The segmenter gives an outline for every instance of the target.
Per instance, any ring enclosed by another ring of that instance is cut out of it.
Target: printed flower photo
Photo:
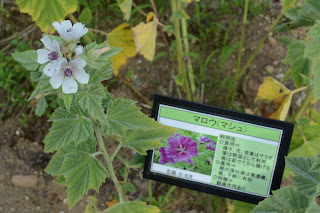
[[[199,173],[207,175],[211,174],[215,152],[217,137],[200,133],[192,132],[193,131],[179,129],[173,136],[168,139],[161,142],[162,146],[159,150],[155,150],[154,157],[154,163],[158,163],[164,165],[185,170]]]

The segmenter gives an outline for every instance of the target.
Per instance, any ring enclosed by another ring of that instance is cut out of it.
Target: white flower
[[[75,50],[75,54],[77,55],[81,55],[83,52],[83,46],[82,45],[78,45]]]
[[[48,36],[44,36],[41,40],[44,45],[46,49],[38,49],[37,52],[38,57],[37,61],[39,64],[43,64],[47,62],[49,62],[44,68],[44,70],[43,70],[46,75],[50,77],[54,74],[60,70],[61,56],[59,43],[55,40],[51,41]]]
[[[55,22],[52,24],[53,26],[57,31],[61,37],[67,41],[78,40],[89,31],[88,30],[82,23],[78,22],[72,26],[72,24],[70,20],[61,21],[61,23],[57,22]]]
[[[62,58],[61,61],[61,68],[59,72],[53,75],[49,81],[51,85],[54,89],[58,89],[62,84],[62,91],[67,94],[72,93],[76,93],[78,90],[78,85],[76,81],[76,79],[79,83],[83,84],[87,84],[89,80],[89,74],[87,74],[83,68],[86,66],[86,61],[83,59],[79,58],[72,60],[71,60],[68,65],[68,61],[64,58]]]

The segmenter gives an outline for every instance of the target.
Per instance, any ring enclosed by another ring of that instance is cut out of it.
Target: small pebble
[[[269,65],[265,67],[265,71],[266,70],[268,74],[272,74],[274,71],[274,67],[270,65]]]
[[[14,186],[21,187],[35,187],[37,185],[38,181],[38,177],[33,175],[25,175],[27,176],[19,175],[14,175],[13,177],[12,175],[11,181]]]
[[[64,204],[68,204],[68,199],[66,198],[64,198],[63,201]]]
[[[284,76],[284,74],[280,73],[275,76],[275,77],[277,80],[281,80]]]
[[[36,209],[39,210],[40,210],[40,206],[37,206]]]
[[[270,36],[269,35],[268,40],[271,45],[272,46],[276,46],[277,44],[277,40]]]
[[[139,59],[137,60],[138,64],[141,64],[143,62],[141,61],[143,60]]]
[[[18,130],[16,130],[15,134],[18,136],[20,136],[20,131]]]

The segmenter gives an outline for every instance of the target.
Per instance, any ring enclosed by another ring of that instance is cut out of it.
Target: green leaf
[[[231,46],[226,46],[222,48],[221,53],[219,57],[219,65],[222,69],[224,67],[227,60],[235,50],[239,47],[240,43],[240,42],[237,43]]]
[[[183,10],[179,10],[177,11],[176,11],[173,13],[171,18],[174,19],[188,19],[190,18],[187,13]]]
[[[12,57],[17,61],[26,69],[30,71],[36,71],[39,66],[38,62],[37,61],[38,55],[37,57],[37,52],[34,50],[27,50],[29,51],[19,52],[12,53]]]
[[[41,116],[42,116],[45,111],[45,110],[47,107],[47,103],[45,97],[46,96],[42,96],[39,100],[36,106],[35,114],[40,117]]]
[[[68,111],[69,113],[70,111],[70,110],[73,98],[73,94],[68,94],[62,93],[62,96],[64,103],[65,106]]]
[[[86,25],[90,24],[90,23],[92,20],[92,13],[89,7],[86,7],[81,13],[79,17],[79,21],[84,24]]]
[[[53,33],[55,30],[52,25],[53,22],[56,21],[60,22],[60,20],[64,20],[67,14],[75,12],[77,8],[78,0],[67,0],[69,1],[61,0],[17,0],[16,2],[20,8],[20,12],[27,13],[31,15],[33,21],[37,22],[37,24],[43,32],[48,33]]]
[[[132,159],[130,160],[129,165],[130,168],[142,168],[144,167],[145,157],[144,155],[139,155],[141,154],[136,153]]]
[[[297,0],[283,0],[282,3],[282,11],[285,11],[292,7],[296,4]]]
[[[270,196],[266,199],[261,202],[255,207],[251,213],[262,213],[289,212],[306,212],[307,209],[309,205],[309,199],[295,188],[291,186],[288,186],[275,191],[273,191],[273,195]]]
[[[132,0],[117,0],[118,5],[123,13],[124,16],[124,20],[129,21],[131,14],[132,4]]]
[[[302,42],[298,41],[297,42],[293,42],[288,45],[287,48],[288,49],[286,54],[285,61],[286,64],[292,65],[298,60],[302,58],[303,58],[305,45]]]
[[[319,52],[320,44],[320,25],[319,23],[311,27],[311,28],[307,34],[310,38],[310,40],[305,43],[306,47],[304,52],[304,56],[305,58],[309,58],[311,60],[315,60],[320,57],[320,50]]]
[[[127,202],[119,203],[103,211],[102,213],[159,213],[160,211],[159,207],[148,205],[147,206],[145,202],[138,201],[134,201],[132,202]]]
[[[316,172],[320,173],[320,154],[318,154],[315,158],[315,159],[309,171],[312,172]]]
[[[48,174],[53,175],[61,175],[61,174],[60,170],[66,155],[69,153],[74,152],[82,151],[86,152],[91,153],[95,152],[96,144],[96,140],[91,138],[86,141],[82,143],[77,146],[73,143],[69,143],[68,145],[63,147],[57,151],[55,155],[52,157],[47,166],[45,170]]]
[[[281,42],[287,46],[295,42],[300,42],[300,41],[294,38],[287,36],[283,36],[285,37],[280,37],[279,40]]]
[[[81,114],[79,111],[71,108],[71,110],[69,113],[66,109],[60,108],[56,109],[51,118],[50,121],[53,121],[53,124],[44,140],[45,146],[45,152],[52,152],[59,149],[64,146],[68,144],[73,142],[77,145],[85,141],[89,138],[93,138],[93,129],[90,119]]]
[[[73,152],[66,155],[61,168],[61,173],[65,176],[66,180],[66,184],[68,188],[67,192],[68,194],[68,199],[69,209],[71,209],[82,197],[89,189],[93,189],[98,192],[100,187],[105,180],[108,176],[106,168],[102,165],[101,161],[90,155],[89,153],[81,151]]]
[[[305,4],[302,4],[302,8],[299,12],[300,15],[306,18],[307,18],[315,20],[319,20],[320,18],[320,2],[317,0],[308,0],[303,3]]]
[[[320,62],[314,62],[314,70],[313,68],[314,74],[313,86],[314,92],[314,97],[315,101],[319,101],[320,99]]]
[[[235,208],[232,212],[233,213],[246,213],[251,212],[256,205],[247,203],[246,202],[236,201],[237,200],[233,201],[233,204]]]
[[[35,89],[31,95],[28,100],[29,101],[36,97],[39,94],[43,94],[57,91],[51,86],[49,81],[50,77],[49,77],[44,74],[43,73]]]
[[[102,106],[102,99],[106,97],[106,93],[105,89],[102,84],[98,83],[97,84],[93,84],[89,85],[88,91],[81,91],[76,94],[76,101],[79,105],[82,110],[87,111],[90,115],[104,124],[106,121],[104,112],[104,108]]]
[[[106,62],[108,63],[105,63],[98,69],[89,70],[90,79],[89,80],[89,84],[94,83],[98,83],[102,81],[110,79],[112,76],[112,63],[110,62]]]
[[[66,186],[66,181],[64,176],[63,175],[59,175],[57,178],[57,184],[61,185]]]
[[[308,157],[312,157],[318,154],[318,150],[320,150],[320,145],[319,141],[308,141],[307,143],[303,143],[302,145],[295,149],[290,152],[289,154],[290,158],[291,156]]]
[[[317,185],[320,184],[320,173],[316,173],[312,172],[309,171],[311,167],[314,162],[314,158],[302,157],[286,157],[286,162],[289,167],[294,173],[295,176],[292,179],[296,188],[302,193],[307,196],[314,196],[316,192],[317,188]]]
[[[182,86],[184,81],[184,74],[182,73],[177,75],[174,77],[174,79],[175,81],[178,86]]]
[[[37,70],[33,70],[35,71],[31,71],[30,74],[30,78],[32,82],[39,82],[42,72],[41,72]]]
[[[305,81],[303,77],[304,76],[309,76],[311,72],[311,61],[308,59],[304,58],[300,58],[289,68],[287,72],[291,75],[293,81],[296,88],[299,88],[305,85]]]
[[[124,191],[132,192],[136,192],[136,188],[135,187],[132,183],[128,182],[127,182],[122,186]]]
[[[152,119],[147,117],[144,113],[141,112],[139,108],[135,105],[135,101],[127,99],[114,99],[108,104],[108,108],[106,117],[107,121],[105,126],[103,126],[103,131],[105,135],[113,135],[124,136],[126,130],[133,129],[148,129],[162,126]]]
[[[146,151],[161,147],[161,140],[163,140],[167,139],[173,135],[175,133],[176,129],[171,127],[166,126],[162,126],[154,129],[142,130],[130,130],[127,132],[126,137],[121,137],[120,140],[123,146],[136,151],[137,152],[142,155],[146,155]]]

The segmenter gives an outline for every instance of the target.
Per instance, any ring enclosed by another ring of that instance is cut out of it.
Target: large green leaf
[[[112,70],[112,63],[110,62],[106,62],[108,63],[104,63],[99,69],[93,69],[89,70],[90,79],[89,80],[89,84],[94,83],[98,83],[102,81],[110,79],[112,76],[113,71]]]
[[[66,180],[66,184],[68,188],[67,192],[68,194],[68,203],[70,209],[76,204],[89,189],[93,189],[98,192],[100,187],[107,177],[108,173],[106,169],[102,164],[100,160],[97,159],[88,153],[81,151],[73,152],[66,155],[60,172],[65,176]]]
[[[93,117],[98,120],[102,123],[106,123],[105,118],[104,109],[102,106],[102,99],[106,98],[106,93],[105,89],[102,84],[98,83],[94,84],[89,85],[89,87],[87,91],[81,91],[76,94],[76,102],[78,103],[82,110],[86,111]]]
[[[67,14],[75,12],[78,4],[78,0],[67,0],[69,1],[63,0],[17,0],[16,2],[19,7],[21,12],[27,13],[31,15],[33,21],[35,21],[42,31],[46,33],[53,33],[55,30],[51,24],[56,21],[60,22],[60,20],[64,20]]]
[[[320,54],[319,47],[320,49],[320,24],[318,23],[311,28],[307,34],[310,38],[310,40],[305,43],[306,47],[304,53],[304,57],[308,58],[311,60],[317,60],[315,59],[319,58]]]
[[[45,97],[46,96],[42,96],[39,100],[36,106],[35,114],[38,116],[42,116],[45,111],[45,110],[47,107],[47,103]]]
[[[314,162],[315,158],[301,157],[289,157],[285,159],[287,164],[294,173],[295,176],[292,179],[296,188],[302,193],[307,196],[313,196],[316,194],[317,186],[320,182],[320,173],[311,172],[309,171],[312,166]]]
[[[159,207],[148,205],[147,206],[145,202],[138,201],[134,201],[132,202],[128,202],[120,203],[111,207],[103,211],[102,213],[159,213],[160,211]]]
[[[314,97],[315,101],[316,101],[320,100],[320,62],[316,62],[316,60],[313,65],[314,67],[313,72],[314,70],[314,78],[313,83],[314,93]]]
[[[315,159],[312,166],[311,167],[309,171],[312,172],[316,172],[320,173],[320,154],[318,154],[315,158]]]
[[[50,121],[53,121],[53,124],[44,140],[45,146],[45,152],[52,152],[59,149],[64,146],[68,144],[73,142],[77,145],[85,141],[89,138],[93,137],[93,129],[90,119],[80,113],[80,111],[73,109],[69,112],[63,108],[56,109],[51,118]]]
[[[283,0],[282,3],[282,11],[284,11],[288,10],[288,9],[293,7],[297,1],[298,0]]]
[[[307,0],[302,4],[302,8],[299,12],[300,15],[306,18],[312,19],[315,20],[319,20],[320,18],[320,1],[318,0]]]
[[[38,62],[37,61],[38,55],[37,57],[37,52],[34,50],[27,50],[29,51],[19,52],[12,53],[12,57],[17,61],[26,69],[30,71],[36,71],[39,66]]]
[[[132,4],[132,0],[117,0],[118,5],[123,13],[124,17],[125,20],[128,21],[129,21],[131,14]]]
[[[106,115],[107,121],[107,125],[103,126],[103,131],[105,135],[115,135],[124,136],[126,130],[131,129],[147,129],[159,127],[162,125],[152,119],[148,118],[146,115],[141,112],[139,108],[135,105],[135,101],[127,99],[114,99],[108,104],[107,117]]]
[[[272,192],[274,194],[261,202],[255,207],[251,213],[269,213],[284,212],[293,213],[306,212],[307,209],[310,203],[308,198],[297,190],[295,187],[289,186],[288,186]]]
[[[82,151],[86,152],[91,153],[95,152],[96,144],[96,140],[91,138],[86,141],[82,143],[77,146],[73,143],[69,143],[68,145],[63,147],[56,152],[56,153],[51,159],[45,170],[48,174],[53,175],[59,175],[61,174],[60,170],[66,155],[69,153],[74,152]]]
[[[49,81],[50,77],[49,77],[44,74],[42,74],[38,83],[35,89],[31,95],[28,100],[29,101],[36,97],[37,95],[42,94],[50,93],[56,91],[52,86],[51,86]]]
[[[146,155],[146,151],[161,147],[161,141],[167,139],[173,135],[175,133],[176,129],[171,127],[166,126],[162,126],[154,129],[142,130],[131,130],[127,131],[126,137],[121,137],[120,140],[123,146],[134,150],[140,154],[142,155]]]

